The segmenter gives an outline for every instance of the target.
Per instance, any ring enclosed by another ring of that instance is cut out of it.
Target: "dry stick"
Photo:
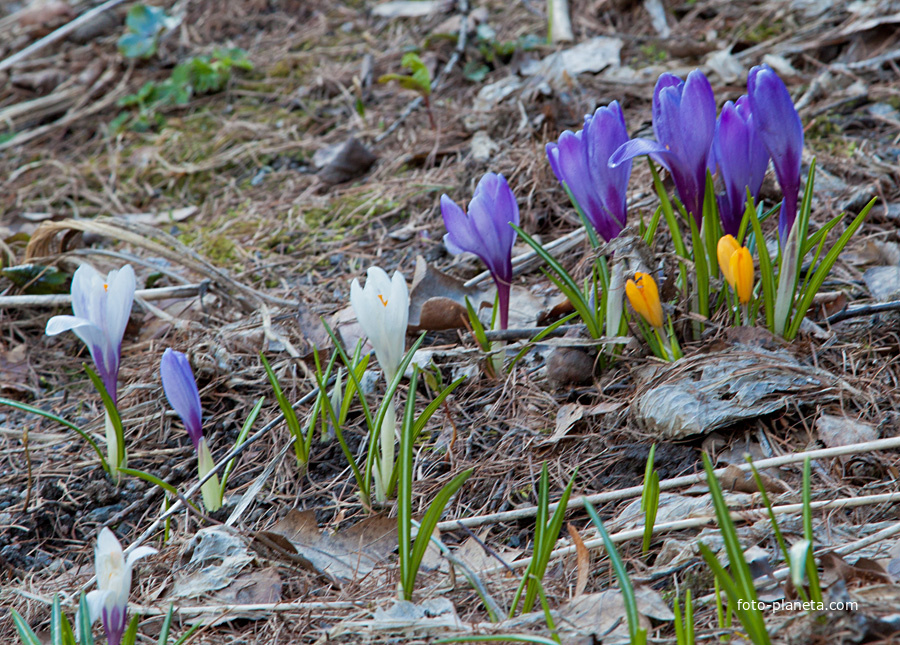
[[[535,327],[531,328],[518,328],[498,330],[487,330],[484,332],[487,339],[492,341],[496,340],[507,341],[514,340],[531,339],[536,335],[547,329],[547,327]],[[562,325],[545,336],[545,337],[564,336],[568,331],[586,329],[585,325]]]
[[[827,510],[894,502],[900,500],[900,492],[812,502],[810,506],[814,510],[822,509]],[[715,515],[698,517],[655,525],[652,534],[702,527],[716,524]],[[735,522],[747,522],[767,518],[769,511],[765,508],[742,511],[731,511],[730,516]],[[644,535],[644,528],[616,532],[610,536],[614,543],[640,538]],[[802,513],[804,507],[803,503],[797,503],[772,507],[772,512],[777,515],[796,513]],[[554,550],[550,555],[550,559],[554,560],[576,552],[578,547],[571,545]],[[603,538],[584,541],[584,546],[591,550],[603,546]],[[516,568],[528,566],[533,558],[525,558],[514,562],[509,566]],[[496,566],[483,571],[482,575],[505,571],[504,567]]]
[[[752,464],[759,469],[777,467],[789,464],[802,462],[808,457],[812,459],[820,459],[896,448],[900,448],[900,436],[873,441],[795,453],[757,461]],[[473,527],[487,524],[533,517],[537,515],[537,506],[531,506],[515,510],[440,522],[437,526],[440,531],[450,531],[462,526]],[[627,488],[586,496],[578,497],[569,501],[567,509],[581,508],[586,500],[596,505],[618,500],[641,497],[643,486],[634,486]],[[661,481],[659,485],[661,491],[706,482],[705,472],[688,475]],[[745,471],[750,470],[750,464],[737,464],[738,469]],[[725,473],[725,467],[715,470],[716,477]],[[559,505],[555,503],[549,506],[549,511],[553,512]]]
[[[461,24],[457,39],[457,45],[454,52],[446,64],[439,72],[431,84],[432,92],[437,89],[446,75],[450,73],[457,63],[465,50],[468,31],[468,15],[469,9],[468,0],[459,0],[458,5]],[[382,133],[374,139],[374,143],[379,143],[392,134],[425,100],[424,96],[419,96],[409,103],[397,119]]]
[[[58,41],[74,31],[83,24],[87,23],[96,16],[124,2],[124,0],[109,0],[103,4],[88,11],[30,45],[0,62],[0,71],[6,70],[21,61],[26,59],[36,52]]]
[[[891,311],[896,311],[900,310],[900,301],[889,301],[891,302],[880,303],[847,308],[838,312],[827,318],[826,323],[833,324],[847,319]]]
[[[11,308],[40,307],[55,308],[70,305],[72,301],[70,294],[61,294],[57,295],[26,295],[0,296],[0,308]],[[172,298],[183,298],[196,296],[206,292],[211,280],[205,280],[199,283],[175,286],[139,290],[135,291],[135,297],[148,301],[160,300]]]

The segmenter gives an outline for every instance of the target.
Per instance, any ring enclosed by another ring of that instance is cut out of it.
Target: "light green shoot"
[[[573,488],[577,470],[573,473],[559,501],[552,518],[549,513],[549,478],[546,461],[542,467],[539,489],[534,543],[532,559],[525,572],[512,602],[509,617],[514,616],[524,592],[523,614],[532,611],[539,588],[534,584],[534,580],[542,581],[561,529],[567,504]]]
[[[728,600],[728,609],[736,615],[751,642],[757,645],[770,645],[771,641],[759,605],[754,582],[740,544],[736,529],[708,455],[704,452],[703,459],[708,485],[712,499],[719,528],[723,538],[731,572],[726,571],[714,553],[703,543],[698,544],[702,556],[714,573],[717,583],[724,590]]]
[[[654,463],[656,444],[651,447],[646,463],[644,482],[641,500],[641,508],[645,518],[642,548],[642,553],[647,555],[650,546],[659,505],[660,492],[658,472],[654,469]]]
[[[647,645],[647,631],[640,626],[640,617],[637,607],[637,603],[633,585],[622,560],[615,546],[594,507],[586,498],[583,505],[600,534],[614,570],[619,585],[625,608],[629,631],[631,645]]]

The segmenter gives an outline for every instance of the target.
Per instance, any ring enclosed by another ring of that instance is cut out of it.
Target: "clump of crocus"
[[[160,373],[164,392],[170,404],[181,419],[191,439],[198,458],[198,476],[202,479],[212,470],[215,464],[202,430],[202,411],[198,388],[188,359],[183,353],[167,348],[164,353],[160,365]],[[217,475],[213,474],[201,487],[202,496],[205,508],[212,513],[222,507],[222,491]]]
[[[86,597],[92,624],[100,617],[107,639],[108,645],[119,645],[127,625],[127,605],[132,579],[132,570],[134,563],[145,556],[157,553],[155,549],[145,546],[136,547],[126,558],[121,545],[111,530],[105,526],[99,534],[95,550],[95,570],[98,589],[88,593]]]
[[[628,142],[629,138],[622,110],[618,102],[614,101],[608,106],[598,108],[593,115],[585,115],[584,128],[574,133],[566,131],[561,134],[557,143],[547,143],[546,152],[553,171],[560,183],[569,193],[576,206],[605,242],[617,237],[626,224],[626,192],[633,164],[629,158],[612,169],[607,162],[617,149]]]
[[[515,197],[504,176],[489,172],[482,177],[469,204],[467,213],[445,194],[441,198],[441,210],[447,232],[443,239],[449,252],[456,254],[470,252],[478,256],[485,264],[490,272],[497,287],[500,329],[507,329],[510,291],[513,274],[511,255],[517,232],[509,224],[520,225],[519,210]]]
[[[404,355],[409,309],[409,295],[406,282],[402,274],[396,271],[391,279],[380,267],[372,267],[368,269],[365,287],[361,287],[357,278],[351,284],[351,304],[359,323],[373,348],[388,384],[395,378]],[[389,407],[382,427],[378,430],[381,453],[375,478],[376,498],[379,502],[384,502],[390,493],[389,489],[394,463],[394,445],[396,433],[396,409],[393,397],[388,403]]]
[[[730,285],[743,309],[744,324],[749,324],[749,316],[748,305],[752,297],[754,281],[754,266],[752,257],[747,247],[742,247],[732,235],[724,235],[717,244],[717,255],[720,267],[726,282]]]
[[[115,406],[117,399],[117,382],[123,337],[131,312],[136,285],[134,271],[130,265],[125,265],[122,269],[110,271],[105,278],[90,265],[81,265],[73,276],[71,291],[73,315],[60,315],[52,317],[46,324],[46,334],[52,336],[71,330],[88,346],[97,374]],[[124,467],[127,460],[125,445],[119,445],[120,439],[107,409],[105,417],[106,438],[108,461],[114,477],[118,467]]]
[[[670,325],[666,328],[666,321],[659,295],[657,284],[651,275],[645,272],[636,272],[633,280],[629,279],[626,283],[625,288],[626,297],[633,308],[650,329],[641,328],[644,336],[657,356],[670,361],[681,357],[681,351]]]
[[[804,140],[802,122],[784,83],[767,64],[751,68],[748,79],[748,90],[749,104],[756,130],[762,142],[772,159],[777,179],[783,195],[779,219],[779,234],[783,244],[793,227],[797,212],[801,166],[801,157]]]
[[[754,201],[758,198],[769,160],[769,154],[757,132],[747,96],[742,96],[734,103],[728,100],[723,107],[717,123],[710,158],[710,168],[720,176],[725,189],[717,198],[722,227],[728,235],[738,235],[745,208],[748,188]]]
[[[638,156],[647,155],[668,170],[672,177],[679,197],[686,210],[694,216],[699,226],[701,221],[709,153],[715,131],[716,119],[716,106],[713,92],[708,80],[700,70],[693,70],[685,80],[669,73],[662,74],[656,83],[652,104],[652,125],[657,140],[635,139],[625,143],[615,151],[609,161],[609,165],[614,168]]]

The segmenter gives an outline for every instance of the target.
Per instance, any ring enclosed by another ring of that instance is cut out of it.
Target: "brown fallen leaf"
[[[371,516],[346,529],[336,533],[321,531],[317,526],[314,510],[299,511],[293,508],[271,528],[260,533],[309,562],[316,571],[338,582],[348,582],[371,574],[397,548],[397,529],[396,520],[380,515]]]
[[[365,174],[378,158],[353,136],[342,143],[319,150],[314,154],[313,163],[321,169],[316,173],[323,183],[331,185],[346,182]]]
[[[479,309],[482,294],[478,289],[465,287],[463,281],[443,273],[426,262],[423,257],[417,256],[415,269],[410,292],[409,331],[414,332],[425,330],[441,330],[463,328],[467,325],[468,318],[465,302],[467,297],[474,308]]]
[[[572,523],[567,523],[567,530],[576,548],[577,575],[574,596],[577,597],[582,596],[587,585],[591,559],[589,550],[587,548],[576,527]]]
[[[747,471],[741,470],[736,464],[729,464],[719,478],[720,483],[724,491],[739,492],[753,494],[758,492],[758,487],[751,471]],[[761,472],[759,475],[767,494],[780,495],[790,490],[789,486],[783,482],[772,478]]]
[[[878,563],[868,558],[859,558],[855,564],[851,565],[838,554],[830,552],[822,555],[820,559],[823,569],[822,582],[829,586],[839,580],[843,581],[848,587],[875,584],[892,583],[894,578]]]

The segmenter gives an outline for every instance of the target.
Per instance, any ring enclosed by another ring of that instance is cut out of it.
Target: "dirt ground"
[[[292,402],[315,390],[313,348],[330,349],[320,318],[336,326],[351,349],[360,334],[349,309],[350,281],[374,264],[412,279],[447,272],[454,290],[483,270],[479,261],[446,253],[439,200],[443,193],[464,204],[485,171],[504,173],[518,199],[523,229],[547,244],[581,226],[546,159],[544,147],[599,106],[619,100],[632,136],[650,136],[650,101],[658,74],[704,69],[720,104],[745,93],[747,69],[764,61],[780,72],[798,107],[805,129],[804,173],[816,158],[813,227],[879,199],[818,295],[809,324],[793,343],[713,323],[699,339],[684,337],[685,364],[666,375],[639,342],[605,370],[565,339],[535,348],[504,378],[490,378],[468,329],[427,330],[424,341],[445,384],[462,374],[469,376],[430,420],[416,449],[414,512],[423,514],[441,486],[467,467],[475,471],[442,516],[441,540],[468,561],[503,607],[510,604],[523,568],[490,569],[531,555],[534,513],[494,515],[535,506],[541,463],[548,464],[551,500],[558,499],[577,466],[573,498],[641,486],[651,444],[660,481],[702,472],[701,452],[709,451],[720,467],[804,451],[899,436],[899,315],[889,310],[828,322],[843,308],[896,300],[900,209],[900,2],[694,0],[655,2],[571,0],[573,41],[547,44],[547,6],[535,1],[414,1],[395,16],[368,1],[154,0],[178,21],[147,60],[128,58],[116,48],[131,1],[119,4],[73,32],[8,66],[9,57],[82,15],[92,3],[8,2],[0,8],[0,332],[0,396],[49,410],[101,437],[103,406],[81,366],[90,357],[75,336],[45,337],[46,319],[69,308],[46,305],[45,294],[68,293],[67,277],[84,260],[105,271],[132,263],[140,289],[196,285],[190,296],[137,302],[124,341],[119,396],[132,467],[151,473],[185,493],[196,480],[193,450],[159,387],[159,359],[166,346],[188,353],[199,381],[208,441],[219,459],[234,445],[248,411],[261,396],[267,397],[254,429],[272,428],[243,452],[229,480],[225,508],[210,516],[182,509],[145,539],[160,552],[137,566],[130,600],[144,615],[139,642],[156,642],[163,612],[176,603],[175,633],[204,621],[189,643],[427,642],[465,632],[550,634],[543,615],[494,628],[476,591],[437,554],[427,554],[414,599],[422,614],[396,617],[397,573],[394,507],[366,511],[334,432],[316,430],[308,470],[300,472],[258,353],[264,352]],[[0,419],[0,601],[49,638],[50,597],[61,592],[68,614],[93,575],[93,543],[106,525],[128,546],[149,529],[164,510],[161,489],[132,477],[115,486],[80,437],[47,419],[3,406]],[[815,512],[816,545],[828,598],[858,602],[856,611],[829,611],[823,625],[800,612],[766,614],[773,642],[897,642],[900,564],[895,493],[900,462],[895,446],[813,461],[813,501],[883,497]],[[667,435],[640,413],[642,396],[668,378],[700,379],[700,367],[734,359],[736,380],[749,347],[803,380],[767,393],[765,404],[707,432]],[[709,523],[658,534],[645,555],[639,537],[617,543],[636,586],[648,592],[642,610],[654,642],[676,642],[670,609],[677,594],[694,593],[697,637],[710,642],[720,635],[711,573],[691,544],[718,536]],[[583,509],[573,509],[558,538],[573,553],[551,561],[543,582],[549,604],[575,631],[563,642],[613,642],[627,632],[606,551],[573,547],[597,537]],[[182,105],[128,102],[149,82],[164,84],[178,64],[221,48],[243,48],[249,69],[234,67],[219,91],[197,92]],[[270,537],[292,532],[328,548],[357,540],[378,563],[340,576],[325,573]],[[513,317],[521,328],[548,324],[558,317],[559,294],[534,264],[516,276]],[[737,523],[743,546],[766,575],[783,566],[769,521],[758,513]],[[711,515],[700,479],[664,490],[658,523]],[[402,71],[401,57],[415,50],[438,81],[429,101],[434,128],[416,93],[378,78]],[[569,74],[571,61],[536,69],[536,62],[600,36],[618,52],[602,64],[592,51],[585,72]],[[630,186],[629,225],[650,218],[656,205],[647,164],[637,162]],[[800,502],[801,462],[765,469],[775,506]],[[641,526],[636,493],[596,504],[611,534]],[[582,240],[559,258],[580,279],[590,269],[591,250]],[[729,498],[734,510],[761,509],[759,494],[732,477]],[[204,537],[220,532],[240,555],[212,550],[206,563],[191,562]],[[345,431],[351,451],[365,450],[364,415],[353,407]],[[360,147],[321,169],[323,152],[352,138]],[[16,642],[10,613],[0,613],[0,643]],[[781,521],[786,536],[803,535],[797,510]],[[224,578],[195,594],[184,589],[205,576]],[[771,203],[781,197],[770,175],[761,195]],[[672,247],[662,234],[653,251],[663,263]],[[591,616],[575,618],[578,598],[589,598]],[[302,423],[312,411],[310,399],[297,408]],[[443,282],[419,292],[441,296]],[[434,393],[422,385],[420,410]],[[480,517],[464,528],[453,521]]]

